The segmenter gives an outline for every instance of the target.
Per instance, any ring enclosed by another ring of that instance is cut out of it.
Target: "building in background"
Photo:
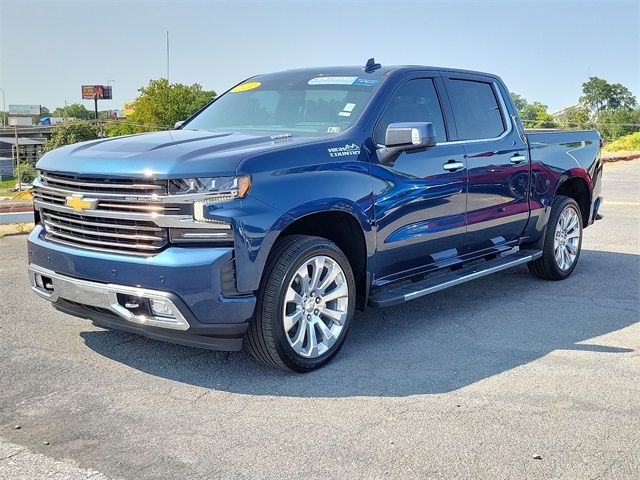
[[[41,105],[13,105],[9,104],[8,121],[8,126],[30,126],[34,124],[34,119],[40,118],[41,112]]]

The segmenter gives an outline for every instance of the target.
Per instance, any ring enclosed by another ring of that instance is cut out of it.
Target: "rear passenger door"
[[[479,251],[515,241],[521,235],[529,216],[528,194],[529,174],[529,162],[527,145],[520,136],[503,97],[508,94],[494,78],[480,75],[464,74],[449,75],[443,73],[457,131],[457,142],[464,147],[468,175],[467,180],[467,231],[462,250],[463,254]]]

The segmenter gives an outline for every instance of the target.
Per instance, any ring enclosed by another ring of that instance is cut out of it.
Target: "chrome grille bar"
[[[89,221],[77,219],[82,217],[75,218],[70,216],[66,217],[54,214],[48,211],[42,215],[45,215],[49,218],[66,222],[100,228],[114,228],[126,230],[151,231],[162,231],[162,228],[154,226],[130,225],[120,223],[116,224],[110,223],[104,223],[96,221]]]
[[[46,214],[44,219],[45,226],[52,227],[53,231],[61,230],[72,233],[76,233],[82,235],[88,235],[98,237],[103,237],[116,238],[135,241],[144,240],[155,242],[163,242],[165,239],[161,237],[157,237],[152,235],[139,234],[135,233],[133,234],[117,233],[105,231],[99,231],[66,225],[46,219]]]
[[[167,181],[155,182],[140,182],[133,180],[109,179],[102,179],[79,177],[68,175],[57,174],[49,172],[41,172],[40,178],[44,185],[48,185],[63,188],[70,188],[75,190],[90,191],[103,191],[117,193],[129,193],[138,194],[142,191],[149,191],[155,193],[167,193]]]
[[[97,245],[102,247],[107,246],[116,247],[116,249],[128,248],[134,250],[157,251],[160,247],[151,245],[139,244],[130,244],[100,240],[96,240],[79,237],[77,236],[59,232],[53,232],[47,231],[47,236],[50,237],[55,241],[57,236],[75,242],[77,247],[77,242],[83,243],[87,243],[91,245]]]

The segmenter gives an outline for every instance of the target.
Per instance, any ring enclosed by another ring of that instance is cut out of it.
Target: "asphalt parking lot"
[[[525,267],[507,271],[394,308],[359,313],[346,346],[328,367],[307,375],[288,374],[263,368],[244,353],[219,353],[161,343],[126,333],[105,330],[80,319],[61,314],[30,292],[26,272],[25,236],[0,238],[0,478],[114,478],[137,479],[181,478],[196,479],[225,478],[640,478],[640,161],[606,164],[604,220],[586,230],[581,261],[570,280],[554,284],[532,278]]]

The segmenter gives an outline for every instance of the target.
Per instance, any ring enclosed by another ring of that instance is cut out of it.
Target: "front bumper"
[[[183,344],[222,350],[237,350],[241,348],[242,340],[255,306],[255,295],[224,297],[221,272],[234,260],[232,248],[171,247],[152,257],[138,257],[90,251],[58,244],[45,239],[43,228],[37,225],[28,240],[30,282],[34,290],[60,310],[92,320],[98,324],[142,334],[149,337]],[[163,304],[165,315],[156,315],[150,310],[151,300]],[[141,303],[147,306],[145,311],[125,307],[129,303]],[[51,284],[49,289],[44,287],[45,282]]]

